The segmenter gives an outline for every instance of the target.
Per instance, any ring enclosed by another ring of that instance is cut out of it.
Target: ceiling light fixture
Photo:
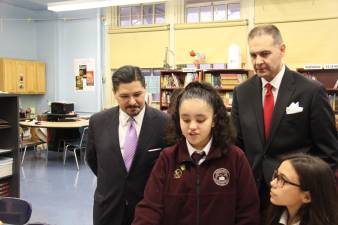
[[[71,1],[67,1],[51,3],[48,3],[48,10],[58,12],[65,11],[69,11],[87,9],[98,8],[116,6],[131,5],[135,4],[154,3],[160,2],[164,2],[167,0],[73,0]]]

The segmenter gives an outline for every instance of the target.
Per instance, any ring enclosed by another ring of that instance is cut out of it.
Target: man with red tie
[[[282,62],[286,48],[279,30],[275,25],[261,25],[251,30],[248,36],[249,49],[252,62],[256,75],[240,85],[233,92],[232,117],[238,133],[238,144],[245,152],[253,170],[260,193],[263,209],[269,197],[268,186],[279,157],[288,153],[299,151],[318,156],[330,164],[333,169],[337,168],[338,158],[337,132],[335,126],[335,120],[333,111],[329,103],[327,94],[323,85],[316,81],[311,80],[296,72],[290,70]]]

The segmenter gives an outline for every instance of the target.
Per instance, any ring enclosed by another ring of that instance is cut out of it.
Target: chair
[[[0,198],[0,220],[4,223],[9,224],[22,225],[28,222],[31,216],[32,210],[31,204],[28,202],[24,200],[18,198],[8,197],[2,197],[4,198]]]
[[[22,166],[24,161],[27,149],[27,148],[32,147],[35,149],[33,150],[37,150],[37,146],[43,144],[47,143],[46,142],[42,140],[38,137],[33,129],[29,130],[31,131],[31,138],[27,139],[26,140],[23,136],[23,130],[20,126],[20,150],[24,149],[23,152],[21,159],[21,166]]]
[[[67,152],[70,152],[74,154],[77,168],[77,170],[79,170],[79,166],[77,156],[77,151],[79,151],[81,157],[81,150],[86,148],[87,137],[88,127],[84,127],[81,134],[81,138],[73,141],[65,140],[64,155],[64,165],[65,165],[67,154]]]

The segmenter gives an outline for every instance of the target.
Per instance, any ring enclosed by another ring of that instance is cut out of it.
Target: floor
[[[32,215],[29,223],[42,222],[52,225],[92,225],[93,194],[96,186],[96,178],[85,163],[81,161],[79,172],[76,168],[75,160],[73,155],[69,154],[65,166],[63,164],[62,157],[62,153],[49,151],[48,156],[48,162],[46,159],[46,151],[40,151],[36,152],[32,150],[27,152],[25,160],[21,170],[20,178],[21,182],[21,194],[20,198],[27,200],[32,204]]]

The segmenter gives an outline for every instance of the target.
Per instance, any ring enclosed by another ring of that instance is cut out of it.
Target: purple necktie
[[[128,127],[125,138],[124,149],[124,157],[123,155],[124,162],[127,170],[128,172],[130,168],[132,163],[133,158],[135,154],[137,143],[137,134],[135,124],[135,122],[133,118],[129,118],[128,121]]]

